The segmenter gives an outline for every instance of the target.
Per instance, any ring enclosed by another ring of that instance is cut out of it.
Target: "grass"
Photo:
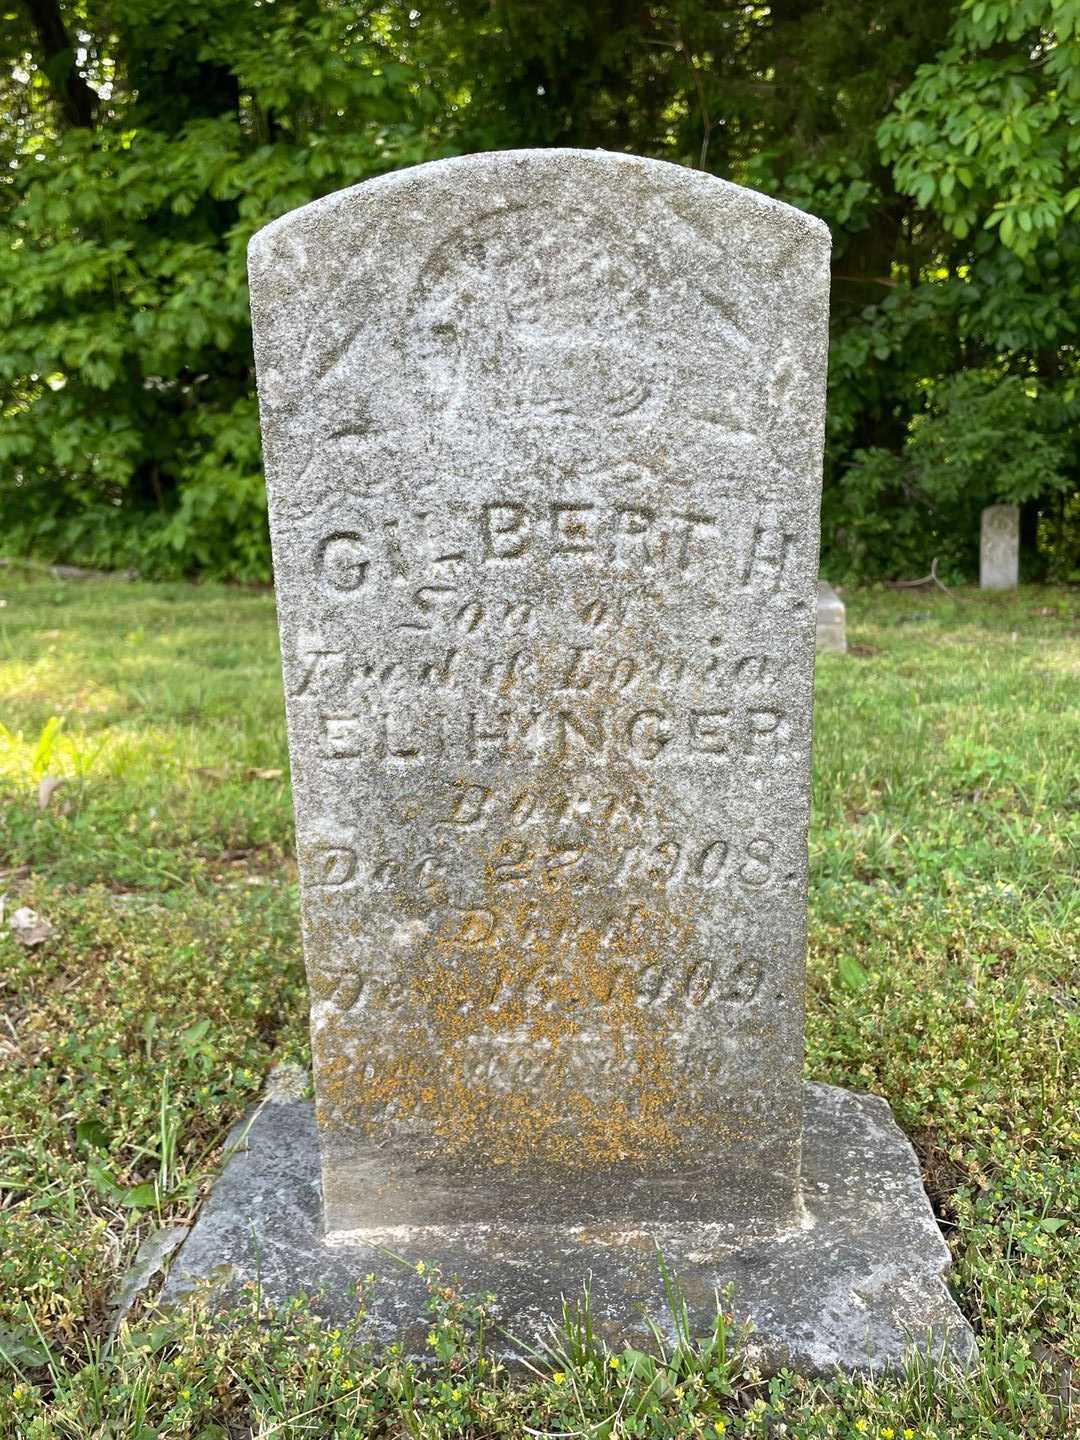
[[[258,1092],[272,1063],[308,1058],[285,744],[272,596],[224,588],[4,579],[0,598],[0,885],[7,915],[27,905],[54,927],[50,939],[29,949],[0,929],[0,1437],[82,1437],[519,1436],[532,1433],[613,1436],[1059,1437],[1070,1433],[1069,1380],[1080,1357],[1080,1175],[1077,827],[1080,802],[1080,592],[1029,588],[1018,597],[860,592],[848,595],[851,654],[819,661],[812,839],[809,1074],[885,1095],[916,1146],[954,1257],[953,1287],[980,1340],[980,1369],[967,1379],[924,1368],[879,1384],[757,1376],[724,1318],[713,1337],[684,1336],[674,1354],[609,1353],[575,1311],[525,1377],[508,1378],[491,1356],[489,1305],[431,1276],[431,1366],[367,1350],[362,1333],[329,1334],[303,1303],[269,1314],[256,1295],[228,1329],[199,1308],[168,1320],[142,1301],[110,1344],[111,1302],[146,1235],[189,1218],[214,1174],[227,1128]]]

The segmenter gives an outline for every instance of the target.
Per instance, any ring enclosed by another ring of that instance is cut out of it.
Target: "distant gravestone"
[[[185,1252],[190,1276],[251,1245],[246,1232],[263,1225],[261,1284],[272,1293],[323,1283],[333,1296],[371,1265],[365,1244],[432,1261],[499,1293],[522,1325],[552,1313],[591,1269],[601,1318],[622,1329],[658,1289],[653,1247],[712,1287],[733,1278],[774,1362],[862,1363],[870,1335],[881,1356],[902,1354],[910,1330],[953,1334],[957,1318],[940,1281],[944,1255],[908,1149],[882,1105],[802,1082],[808,815],[818,522],[828,310],[829,234],[813,217],[697,172],[625,155],[553,150],[480,156],[419,167],[325,198],[267,227],[251,244],[251,283],[310,988],[324,1239],[305,1186],[317,1159],[308,1110],[269,1104]],[[399,1275],[381,1312],[389,1334],[413,1301]],[[828,1251],[861,1278],[850,1281],[820,1273]]]
[[[818,580],[816,610],[816,647],[818,651],[830,651],[847,652],[846,632],[846,607],[833,587],[827,582]]]
[[[980,585],[982,589],[1011,589],[1017,587],[1019,578],[1020,518],[1018,505],[997,505],[983,509],[981,518]]]

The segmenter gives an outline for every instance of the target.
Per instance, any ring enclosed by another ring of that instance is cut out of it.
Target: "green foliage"
[[[126,7],[113,61],[112,102],[94,127],[57,128],[48,106],[32,106],[16,129],[9,177],[0,196],[8,242],[0,250],[0,322],[6,339],[0,359],[0,464],[11,480],[0,489],[0,519],[9,553],[39,552],[164,575],[198,572],[249,580],[270,578],[245,276],[245,248],[251,233],[276,215],[330,190],[424,157],[417,125],[424,85],[360,7],[209,5],[193,8],[146,0]],[[169,60],[179,53],[193,88],[187,97]],[[88,27],[106,29],[106,17],[91,14]]]
[[[921,66],[878,130],[883,159],[893,163],[897,186],[923,209],[931,208],[948,233],[962,240],[978,225],[997,229],[1002,244],[1021,256],[1034,255],[1043,240],[1052,239],[1080,201],[1080,140],[1075,123],[1080,100],[1080,4],[1075,0],[964,0],[945,49],[931,64]]]
[[[822,562],[832,576],[925,573],[935,555],[959,574],[974,575],[979,496],[1023,492],[1029,572],[1066,576],[1080,571],[1080,547],[1066,490],[1080,491],[1080,446],[1067,424],[1077,393],[1080,302],[1080,0],[880,0],[873,6],[789,3],[731,9],[700,0],[638,5],[624,0],[435,0],[423,7],[342,0],[133,0],[118,9],[104,0],[19,0],[0,41],[0,217],[0,518],[6,551],[167,577],[195,574],[265,581],[269,565],[244,270],[245,242],[268,219],[324,193],[393,168],[452,153],[516,146],[573,145],[635,150],[754,185],[826,218],[834,233],[833,316]],[[1003,436],[1013,479],[995,462],[992,484],[972,459],[982,439],[960,437],[964,417]],[[990,399],[988,387],[1014,377],[1032,405]],[[39,18],[51,10],[78,44],[61,45]],[[951,484],[962,473],[976,482],[964,501]],[[1022,457],[1031,419],[1038,454]]]
[[[882,447],[856,450],[844,484],[845,545],[864,570],[885,569],[890,563],[916,571],[926,557],[926,537],[932,536],[945,573],[971,573],[971,556],[983,506],[1064,497],[1073,486],[1069,468],[1069,431],[1076,423],[1078,406],[1062,404],[1059,393],[1015,375],[995,375],[966,371],[923,386],[923,407],[912,416],[899,454]]]

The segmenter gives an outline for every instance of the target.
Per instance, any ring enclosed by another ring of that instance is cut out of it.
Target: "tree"
[[[1080,0],[776,0],[770,7],[709,0],[434,0],[419,7],[332,0],[124,0],[24,0],[6,45],[11,77],[0,98],[7,120],[1,206],[12,243],[0,253],[0,313],[9,339],[0,358],[0,464],[15,483],[0,488],[0,518],[12,548],[165,574],[201,572],[255,578],[269,575],[243,268],[245,240],[264,221],[315,196],[400,165],[462,151],[536,145],[603,146],[657,156],[756,186],[824,217],[834,231],[833,328],[823,545],[832,576],[924,571],[935,553],[957,574],[973,574],[978,508],[994,500],[1019,499],[1042,529],[1043,561],[1065,574],[1076,560],[1076,478],[1077,182]]]
[[[907,401],[904,443],[886,453],[876,446],[855,455],[853,489],[917,499],[936,511],[952,532],[975,536],[979,509],[995,502],[1020,503],[1029,543],[1038,539],[1049,568],[1061,575],[1080,579],[1080,450],[1075,439],[1080,412],[1080,369],[1074,341],[1080,319],[1080,132],[1080,4],[1075,0],[970,0],[957,10],[942,52],[918,69],[877,129],[878,144],[901,192],[911,197],[938,262],[925,265],[914,297],[951,342],[947,366],[931,369]]]
[[[301,0],[265,8],[246,0],[126,0],[120,9],[27,4],[9,55],[13,72],[5,93],[7,172],[0,197],[9,243],[0,252],[0,320],[7,341],[0,356],[0,463],[9,482],[0,490],[0,515],[11,547],[164,574],[205,573],[267,579],[269,567],[244,268],[249,234],[285,209],[388,168],[425,158],[431,136],[421,139],[433,76],[411,65],[394,16]]]

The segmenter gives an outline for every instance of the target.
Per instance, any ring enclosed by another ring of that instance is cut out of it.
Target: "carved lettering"
[[[641,567],[648,571],[686,572],[725,560],[726,551],[718,516],[697,512],[657,512],[650,507],[626,504],[602,505],[587,500],[567,497],[550,501],[545,511],[516,501],[499,501],[484,506],[480,522],[483,560],[490,563],[528,559],[541,564],[547,557],[588,562],[603,554],[621,568]],[[607,602],[589,601],[594,607]]]
[[[769,593],[775,593],[779,588],[788,556],[796,537],[775,524],[757,523],[754,527],[740,578],[740,584],[743,589],[759,588]]]
[[[325,759],[345,759],[358,758],[367,753],[363,723],[360,717],[350,714],[322,713],[319,718],[321,728],[319,737],[321,753]]]
[[[492,719],[484,719],[475,711],[470,711],[467,718],[469,759],[478,760],[489,758],[493,750],[497,754],[501,753],[509,737],[509,711],[501,711]]]
[[[528,534],[528,518],[525,506],[517,503],[495,503],[484,506],[483,515],[484,543],[484,558],[489,561],[517,560],[525,555],[532,543]]]
[[[666,717],[663,712],[652,710],[642,710],[631,717],[627,723],[626,732],[630,752],[637,758],[651,761],[656,759],[672,739],[671,733],[666,727]]]
[[[331,661],[342,660],[344,652],[333,650],[312,650],[297,655],[298,676],[290,691],[291,696],[297,697],[305,694],[315,680]]]
[[[767,655],[748,655],[740,658],[735,664],[733,680],[737,687],[774,686],[779,678],[779,663],[775,657]]]
[[[310,883],[322,888],[333,889],[344,886],[354,879],[357,871],[357,856],[355,850],[348,846],[326,842],[310,846],[308,853]]]
[[[431,630],[434,626],[434,620],[439,604],[455,593],[455,588],[447,584],[431,584],[418,587],[412,592],[411,598],[413,613],[411,617],[398,622],[398,629]]]
[[[591,654],[592,647],[586,646],[576,646],[569,649],[569,657],[563,668],[563,673],[558,688],[564,690],[584,690],[589,688],[591,681],[583,676],[583,670],[588,666],[584,658]]]
[[[648,507],[624,505],[615,507],[616,522],[614,528],[613,557],[617,564],[628,565],[642,562],[651,566],[660,556],[653,537],[653,529],[656,519],[656,512]],[[662,538],[658,544],[662,551],[663,542]]]
[[[719,755],[728,755],[729,749],[731,715],[729,710],[692,710],[690,714],[690,745],[692,749],[704,754]]]
[[[489,787],[476,784],[464,785],[454,800],[450,813],[442,823],[460,826],[472,826],[480,822],[485,810],[492,798],[492,793]]]
[[[556,714],[557,736],[555,751],[558,758],[564,759],[576,750],[595,755],[600,754],[604,746],[604,732],[602,720],[598,715],[591,717],[567,710],[558,710]]]
[[[316,556],[325,588],[332,594],[350,594],[361,589],[367,581],[370,561],[366,543],[359,533],[342,531],[329,535],[318,546]]]

